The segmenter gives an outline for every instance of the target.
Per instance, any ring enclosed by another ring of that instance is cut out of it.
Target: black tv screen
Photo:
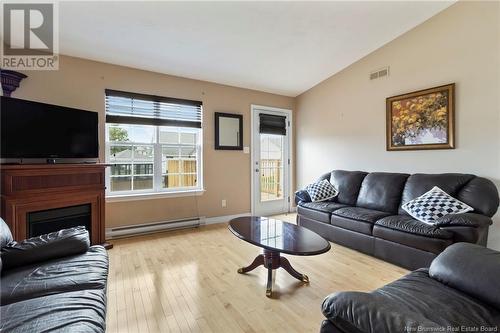
[[[0,108],[1,118],[1,148],[0,152],[1,158],[98,158],[98,113],[14,98],[2,96]]]

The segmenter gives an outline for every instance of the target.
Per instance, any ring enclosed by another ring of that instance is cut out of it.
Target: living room
[[[2,1],[1,120],[1,332],[325,332],[497,331],[500,324],[500,223],[498,190],[500,183],[500,3],[496,1],[302,2],[207,2],[127,1],[105,2],[69,1],[38,3]]]

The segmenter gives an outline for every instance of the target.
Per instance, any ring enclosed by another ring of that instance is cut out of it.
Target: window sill
[[[204,194],[205,190],[203,189],[199,189],[195,190],[190,190],[170,192],[165,192],[147,193],[137,194],[115,195],[107,195],[106,198],[107,203],[127,201],[132,201],[153,199],[168,198],[182,197],[195,196],[200,196]]]

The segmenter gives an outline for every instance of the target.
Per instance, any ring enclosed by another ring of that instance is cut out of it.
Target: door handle
[[[260,171],[257,167],[255,170],[255,172],[259,172]]]

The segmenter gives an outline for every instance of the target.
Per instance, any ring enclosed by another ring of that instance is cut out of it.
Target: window
[[[107,186],[108,196],[150,193],[173,192],[202,189],[201,168],[201,118],[202,106],[201,102],[106,90],[106,159],[111,165],[107,178]]]

